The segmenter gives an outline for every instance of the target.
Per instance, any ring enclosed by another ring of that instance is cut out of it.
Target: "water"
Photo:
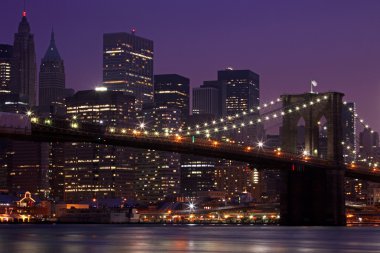
[[[159,225],[73,225],[0,225],[0,252],[13,253],[41,253],[50,252],[59,253],[63,252],[76,253],[114,253],[135,252],[139,253],[152,252],[205,252],[209,253],[220,252],[282,252],[380,252],[380,227],[288,227],[266,226],[204,226],[198,225],[194,226],[188,225],[169,226]]]

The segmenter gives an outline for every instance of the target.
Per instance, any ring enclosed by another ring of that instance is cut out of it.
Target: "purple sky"
[[[310,79],[318,80],[318,91],[336,90],[346,94],[346,100],[358,101],[358,111],[376,130],[380,130],[380,1],[376,0],[355,1],[345,0],[336,1],[274,0],[257,1],[251,0],[197,0],[189,1],[167,0],[84,0],[78,1],[46,0],[31,0],[27,2],[28,18],[35,36],[38,64],[48,45],[51,27],[54,26],[58,48],[65,61],[67,86],[77,90],[92,88],[102,81],[102,34],[106,32],[130,31],[131,27],[136,27],[138,35],[155,40],[155,73],[177,73],[190,78],[193,87],[199,86],[203,80],[211,80],[216,78],[217,71],[231,65],[236,69],[250,69],[261,75],[261,97],[264,102],[281,94],[308,91]],[[13,37],[21,17],[23,0],[1,0],[0,17],[0,43],[13,43]]]

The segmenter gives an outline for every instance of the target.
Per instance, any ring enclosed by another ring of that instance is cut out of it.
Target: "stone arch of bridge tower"
[[[319,130],[318,121],[323,117],[325,117],[327,121],[327,159],[332,161],[341,162],[343,158],[343,153],[341,144],[342,136],[342,131],[341,127],[342,123],[342,99],[344,94],[336,92],[328,92],[320,94],[310,93],[291,95],[282,95],[283,107],[287,109],[293,107],[293,112],[283,117],[283,125],[281,131],[281,142],[283,150],[286,152],[296,153],[297,124],[300,118],[304,118],[305,122],[305,150],[311,155],[318,156],[319,144]],[[321,98],[320,102],[316,103],[312,106],[309,106],[309,102],[313,99],[314,103],[317,98]],[[294,106],[298,106],[302,109],[294,111]],[[303,103],[307,104],[307,108],[303,108]]]

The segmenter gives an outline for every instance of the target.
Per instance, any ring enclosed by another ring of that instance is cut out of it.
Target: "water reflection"
[[[378,227],[299,227],[215,226],[142,226],[120,225],[28,225],[0,225],[0,252],[34,253],[51,252],[57,253],[66,252],[73,253],[86,252],[110,252],[136,252],[140,253],[153,252],[285,252],[380,252],[380,231]]]

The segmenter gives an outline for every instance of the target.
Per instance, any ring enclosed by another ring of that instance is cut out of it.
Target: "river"
[[[286,227],[272,226],[204,225],[94,225],[68,224],[39,225],[31,224],[5,224],[0,226],[0,252],[9,253],[64,253],[114,253],[135,252],[139,253],[154,252],[205,252],[209,253],[220,252],[226,253],[249,252],[362,252],[380,252],[380,227]]]

